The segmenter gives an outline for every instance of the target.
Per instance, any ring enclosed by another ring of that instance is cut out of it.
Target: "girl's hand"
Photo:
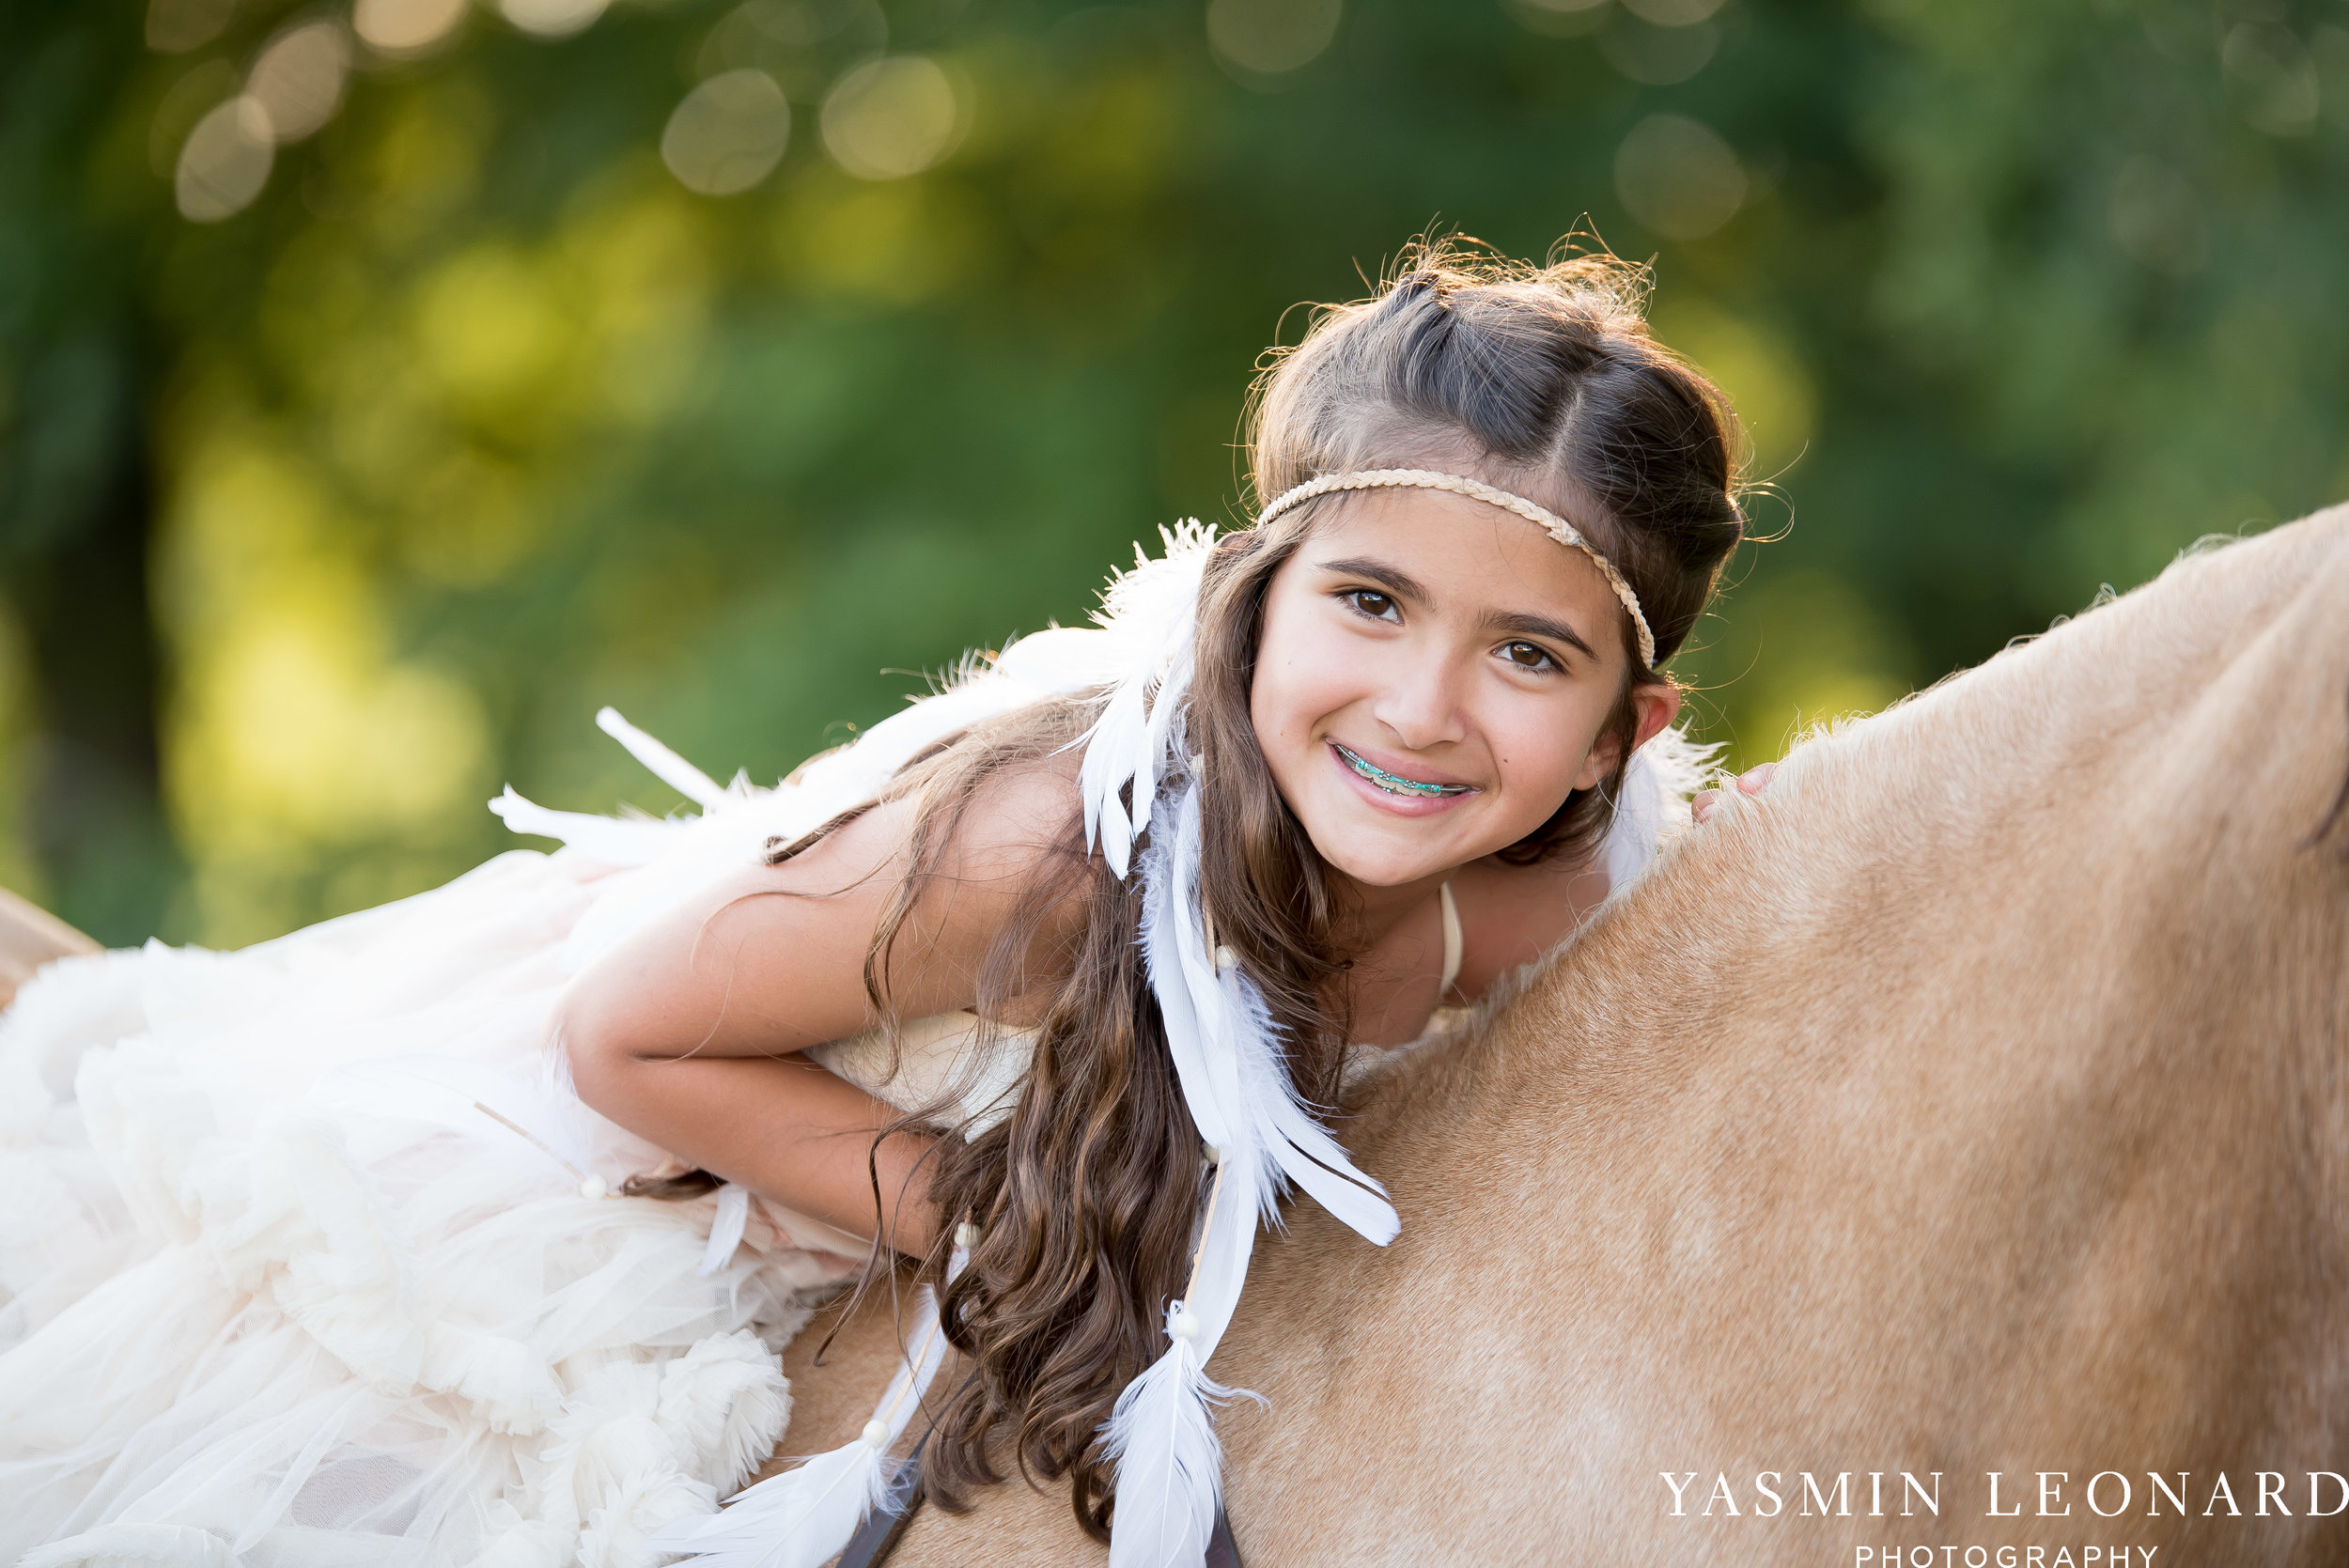
[[[1773,763],[1766,763],[1750,769],[1737,777],[1736,785],[1740,792],[1748,796],[1758,796],[1766,787],[1777,766]],[[1694,821],[1699,824],[1706,822],[1718,806],[1721,791],[1717,788],[1701,790],[1692,799],[1692,811]]]

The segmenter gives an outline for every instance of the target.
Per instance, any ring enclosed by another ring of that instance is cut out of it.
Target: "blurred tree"
[[[169,355],[148,329],[139,256],[145,238],[172,218],[167,198],[106,177],[107,141],[121,131],[129,98],[154,77],[138,32],[95,8],[29,2],[0,14],[0,878],[50,901],[75,924],[131,940],[155,925],[178,859],[160,810],[156,721],[159,676],[146,567],[156,496],[148,403]]]
[[[102,936],[243,940],[430,884],[503,846],[480,801],[505,781],[564,806],[675,805],[589,724],[605,700],[710,768],[770,779],[961,652],[1082,611],[1106,565],[1161,520],[1237,514],[1236,435],[1251,365],[1297,300],[1349,297],[1431,221],[1537,256],[1585,215],[1624,254],[1657,257],[1658,332],[1722,378],[1751,422],[1766,534],[1687,667],[1706,722],[1742,761],[1774,754],[1801,722],[1877,705],[2155,568],[2197,534],[2292,516],[2343,493],[2342,179],[2349,151],[2349,14],[2315,0],[1502,0],[1431,8],[1403,0],[361,0],[350,12],[261,0],[113,0],[11,12],[0,202],[0,498],[8,628],[0,651],[22,876]]]

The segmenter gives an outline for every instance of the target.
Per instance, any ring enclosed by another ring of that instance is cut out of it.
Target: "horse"
[[[1265,1399],[1222,1410],[1227,1514],[1248,1568],[1305,1564],[2333,1564],[2349,1554],[2349,506],[2187,555],[2155,580],[1865,720],[1839,724],[1793,748],[1760,797],[1737,793],[1493,1004],[1465,1042],[1403,1060],[1344,1108],[1343,1139],[1395,1199],[1403,1234],[1380,1250],[1304,1204],[1261,1244],[1238,1316],[1209,1372]],[[893,1565],[1099,1563],[1059,1488],[1005,1483],[963,1514],[921,1510]],[[838,1372],[878,1389],[878,1367],[848,1357]]]
[[[1865,720],[1834,725],[1794,748],[1759,798],[1734,792],[1572,939],[1516,980],[1460,1043],[1407,1055],[1338,1108],[1341,1136],[1395,1199],[1404,1233],[1379,1250],[1306,1204],[1261,1242],[1240,1313],[1209,1371],[1264,1398],[1222,1410],[1228,1517],[1248,1568],[1313,1563],[1991,1565],[2312,1564],[2349,1559],[2349,506],[2187,555],[2154,582]],[[1100,1563],[1059,1487],[1010,1482],[911,1519],[893,1565]],[[818,1364],[819,1324],[786,1356],[797,1403],[785,1451],[817,1452],[854,1435],[898,1354],[886,1289],[864,1295]]]

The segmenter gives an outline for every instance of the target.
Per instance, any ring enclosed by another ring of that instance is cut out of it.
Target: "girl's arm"
[[[574,979],[556,1007],[554,1027],[583,1102],[681,1158],[855,1234],[874,1234],[899,1251],[926,1252],[941,1222],[925,1199],[927,1136],[907,1129],[874,1146],[874,1133],[898,1116],[895,1110],[797,1054],[811,1046],[854,1034],[878,1023],[863,983],[866,951],[904,873],[915,803],[906,800],[879,806],[781,866],[754,865],[720,881],[646,926]],[[981,966],[1025,885],[1067,822],[1074,784],[1058,769],[993,785],[972,802],[940,873],[902,924],[887,975],[892,1002],[905,1019],[972,1005]],[[869,1156],[879,1173],[880,1211],[876,1215]]]

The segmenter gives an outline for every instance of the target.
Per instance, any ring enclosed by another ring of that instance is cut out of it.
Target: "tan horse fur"
[[[2262,1564],[2349,1562],[2349,1514],[2308,1518],[2309,1470],[2349,1471],[2349,831],[2340,805],[2349,756],[2349,507],[2186,559],[2155,582],[1875,718],[1797,747],[1760,799],[1738,796],[1519,988],[1470,1043],[1388,1076],[1342,1135],[1396,1198],[1403,1236],[1380,1252],[1305,1204],[1261,1248],[1236,1326],[1210,1370],[1269,1399],[1224,1413],[1230,1516],[1249,1564],[1855,1564],[1869,1550],[2043,1548],[2038,1561]],[[894,1565],[1099,1562],[1056,1486],[1040,1495],[1013,1482],[960,1517],[925,1509]],[[1847,1471],[1855,1517],[1799,1515],[1801,1471],[1828,1494]],[[2131,1480],[2133,1505],[2109,1519],[2089,1513],[2083,1487],[2102,1470]],[[1904,1472],[1941,1472],[1939,1514],[1901,1515]],[[2151,1469],[2185,1493],[2190,1516],[2148,1515]],[[2282,1474],[2292,1516],[2254,1514],[2259,1470]],[[2202,1514],[2221,1470],[2245,1516]],[[1777,1517],[1758,1517],[1757,1472],[1791,1499]],[[1720,1475],[1741,1513],[1698,1513]],[[1662,1470],[1695,1477],[1677,1518]],[[2036,1472],[2066,1472],[2042,1517]],[[2003,1472],[1999,1518],[1985,1515],[1991,1470]],[[1866,1516],[1881,1471],[1887,1517]]]
[[[34,970],[54,958],[100,951],[100,943],[12,892],[0,887],[0,1008],[5,1008]]]

